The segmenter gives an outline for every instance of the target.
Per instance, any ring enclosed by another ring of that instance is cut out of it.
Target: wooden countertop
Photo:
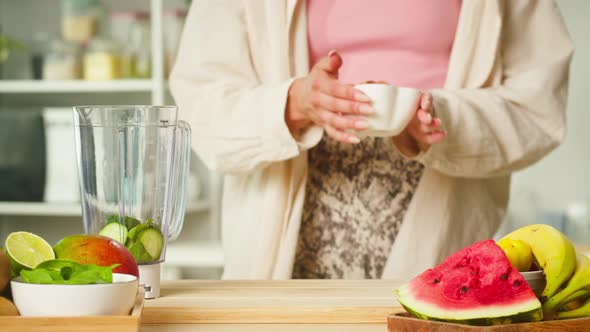
[[[162,281],[161,298],[146,301],[142,318],[142,331],[195,331],[195,328],[208,326],[207,330],[221,330],[222,326],[237,328],[239,325],[242,332],[248,326],[255,330],[261,330],[261,327],[276,328],[280,326],[283,331],[287,325],[298,330],[306,325],[313,326],[319,324],[327,328],[329,324],[338,331],[347,326],[366,327],[370,326],[381,331],[386,331],[386,319],[388,314],[402,310],[395,299],[394,291],[401,283],[397,281],[377,280],[297,280],[275,281],[203,281],[186,280],[182,281]]]

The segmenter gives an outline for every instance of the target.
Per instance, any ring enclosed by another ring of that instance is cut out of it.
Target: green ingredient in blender
[[[125,217],[125,226],[126,226],[128,230],[130,230],[135,227],[141,224],[141,221],[137,219],[130,217]]]
[[[145,249],[152,258],[154,260],[158,260],[160,257],[164,243],[164,238],[162,234],[158,229],[152,228],[148,228],[143,231],[138,235],[137,239],[137,243],[141,243]]]
[[[75,285],[112,283],[112,269],[117,267],[120,264],[115,264],[110,266],[86,265],[81,264],[68,260],[55,259],[44,262],[40,264],[33,270],[22,270],[20,274],[24,282],[36,284],[54,284]]]
[[[128,247],[132,244],[137,241],[138,236],[142,231],[147,229],[151,227],[149,224],[140,224],[131,229],[128,234],[126,245]]]
[[[121,243],[121,244],[125,244],[128,236],[128,231],[126,227],[117,221],[114,221],[107,224],[99,231],[99,235],[105,236],[115,240]]]
[[[164,241],[163,235],[159,229],[159,225],[154,223],[152,218],[148,218],[144,224],[140,220],[130,217],[125,217],[124,225],[120,222],[120,218],[116,214],[107,218],[107,223],[99,233],[99,235],[106,236],[125,244],[133,256],[137,263],[148,263],[159,259],[163,249]]]
[[[135,218],[129,217],[130,216],[125,216],[124,218],[125,222],[124,223],[127,230],[130,230],[141,223],[141,221]],[[118,215],[112,215],[107,218],[107,224],[110,223],[114,222],[121,223]]]
[[[154,260],[144,247],[140,242],[133,242],[128,248],[135,260],[138,264],[143,263],[148,263],[153,261]]]

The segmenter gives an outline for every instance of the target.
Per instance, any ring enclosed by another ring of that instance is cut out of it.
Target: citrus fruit
[[[524,242],[519,240],[503,239],[497,243],[503,250],[508,258],[511,264],[520,272],[524,272],[529,271],[533,263],[533,255],[530,246]]]
[[[48,260],[55,259],[55,255],[52,246],[42,238],[32,233],[20,231],[22,232],[14,232],[8,235],[5,242],[5,251],[12,264],[15,274],[18,274],[20,270],[24,268],[29,269],[35,268],[39,264]]]

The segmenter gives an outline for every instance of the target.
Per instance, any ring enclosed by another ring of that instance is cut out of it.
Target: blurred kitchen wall
[[[590,243],[590,220],[588,216],[588,207],[590,203],[590,108],[588,104],[590,93],[590,0],[558,0],[557,2],[576,47],[570,73],[570,84],[567,117],[568,132],[565,142],[550,155],[535,165],[513,176],[512,196],[506,228],[502,231],[525,224],[535,222],[546,222],[561,226],[579,242]]]

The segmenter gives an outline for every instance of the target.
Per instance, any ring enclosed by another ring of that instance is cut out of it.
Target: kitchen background
[[[68,234],[83,232],[79,202],[73,141],[71,105],[88,104],[173,104],[165,79],[173,62],[189,0],[0,0],[0,240],[12,231],[25,230],[37,233],[53,243]],[[507,218],[499,234],[528,223],[539,222],[549,223],[561,229],[571,238],[580,244],[590,244],[590,153],[587,143],[590,139],[590,131],[586,128],[590,120],[585,94],[590,81],[590,39],[587,34],[590,29],[590,2],[586,0],[559,0],[558,4],[577,47],[571,70],[568,116],[568,135],[564,144],[537,165],[515,174],[512,189],[512,197]],[[223,256],[220,248],[219,207],[221,177],[208,171],[197,157],[193,156],[188,204],[183,232],[178,240],[169,246],[163,278],[218,278],[222,270]]]

